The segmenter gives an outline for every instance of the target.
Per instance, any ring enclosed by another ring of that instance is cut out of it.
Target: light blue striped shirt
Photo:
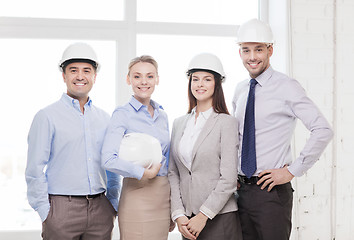
[[[90,98],[85,105],[84,115],[81,111],[79,101],[70,97],[64,93],[60,100],[39,111],[34,118],[28,136],[28,154],[27,165],[25,174],[28,188],[27,194],[29,203],[39,214],[43,222],[46,218],[50,208],[48,198],[48,194],[66,195],[89,195],[96,194],[107,191],[107,197],[111,202],[115,209],[117,209],[118,203],[118,197],[120,186],[119,175],[107,172],[101,167],[100,153],[105,133],[109,120],[109,115],[102,110],[92,105]]]
[[[166,176],[167,173],[170,137],[169,134],[168,120],[167,115],[159,104],[151,100],[150,102],[154,109],[154,114],[152,118],[147,108],[147,107],[133,97],[132,97],[129,103],[123,106],[117,107],[113,113],[107,131],[102,150],[102,165],[108,170],[119,174],[125,177],[135,178],[140,180],[142,177],[145,169],[126,160],[119,158],[119,154],[120,142],[125,134],[135,132],[148,134],[160,140],[163,158],[161,162],[162,165],[158,174],[158,176]]]

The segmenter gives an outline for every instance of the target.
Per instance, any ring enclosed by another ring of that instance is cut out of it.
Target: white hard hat
[[[237,43],[254,42],[264,43],[268,43],[273,44],[274,42],[273,34],[271,29],[270,26],[266,23],[260,20],[256,19],[252,19],[244,23],[239,27],[237,37]]]
[[[162,152],[160,142],[155,138],[147,134],[143,133],[129,133],[124,136],[121,142],[119,152],[119,157],[124,160],[129,161],[135,164],[137,164],[145,168],[149,168],[153,163],[160,163],[162,159]]]
[[[97,73],[99,71],[100,67],[100,65],[97,59],[97,56],[95,52],[91,46],[85,43],[79,42],[75,43],[68,46],[63,53],[62,58],[59,63],[59,67],[60,71],[63,71],[63,67],[65,67],[65,62],[66,62],[70,60],[76,61],[74,60],[80,60],[77,62],[84,61],[85,63],[85,60],[92,64],[96,69]]]
[[[188,77],[192,71],[193,73],[193,70],[209,70],[217,73],[221,75],[222,79],[226,78],[225,77],[225,73],[222,64],[220,60],[216,55],[209,53],[202,53],[193,57],[189,64],[187,73]]]

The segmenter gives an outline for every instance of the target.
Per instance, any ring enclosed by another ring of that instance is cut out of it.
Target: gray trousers
[[[201,232],[197,239],[200,240],[242,240],[242,234],[239,216],[238,211],[237,211],[216,215],[212,220],[208,219],[204,228]],[[182,240],[187,240],[187,239],[182,236]]]
[[[243,240],[288,240],[290,236],[292,224],[291,222],[293,198],[293,190],[290,183],[275,186],[269,193],[267,189],[261,190],[259,185],[253,184],[245,184],[241,183],[241,187],[238,191],[239,196],[238,200],[238,204],[242,230],[243,236]]]
[[[87,199],[84,197],[75,197],[50,195],[50,211],[47,218],[42,225],[42,236],[44,240],[104,240],[110,240],[112,237],[112,233],[116,212],[111,204],[104,194],[91,199]]]

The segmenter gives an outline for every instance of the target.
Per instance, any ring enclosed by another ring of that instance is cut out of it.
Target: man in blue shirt
[[[91,240],[102,239],[111,239],[118,202],[118,196],[120,188],[119,176],[104,170],[101,166],[100,152],[106,129],[110,118],[106,112],[94,106],[88,95],[94,84],[100,67],[94,50],[88,45],[84,43],[76,43],[71,45],[65,50],[59,66],[68,92],[63,94],[60,100],[39,111],[35,116],[28,135],[28,154],[27,165],[25,174],[28,188],[28,200],[33,209],[38,212],[42,221],[42,239],[68,240],[75,239]]]

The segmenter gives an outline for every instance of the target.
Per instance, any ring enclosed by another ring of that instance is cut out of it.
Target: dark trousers
[[[87,199],[84,197],[57,196],[53,195],[50,196],[50,211],[47,218],[42,225],[42,236],[44,240],[110,240],[112,237],[112,233],[116,212],[111,204],[104,194],[92,199]]]
[[[241,187],[238,191],[239,196],[238,200],[238,204],[241,224],[243,237],[244,240],[288,240],[290,236],[292,224],[291,222],[293,198],[293,190],[290,183],[275,186],[269,193],[267,189],[261,190],[259,185],[253,184],[245,184],[241,183]]]
[[[204,228],[201,232],[197,239],[200,240],[242,240],[242,235],[240,221],[238,211],[234,211],[236,212],[232,212],[221,214],[216,215],[212,220],[208,219],[206,224]],[[182,236],[182,240],[187,240],[187,239]]]

